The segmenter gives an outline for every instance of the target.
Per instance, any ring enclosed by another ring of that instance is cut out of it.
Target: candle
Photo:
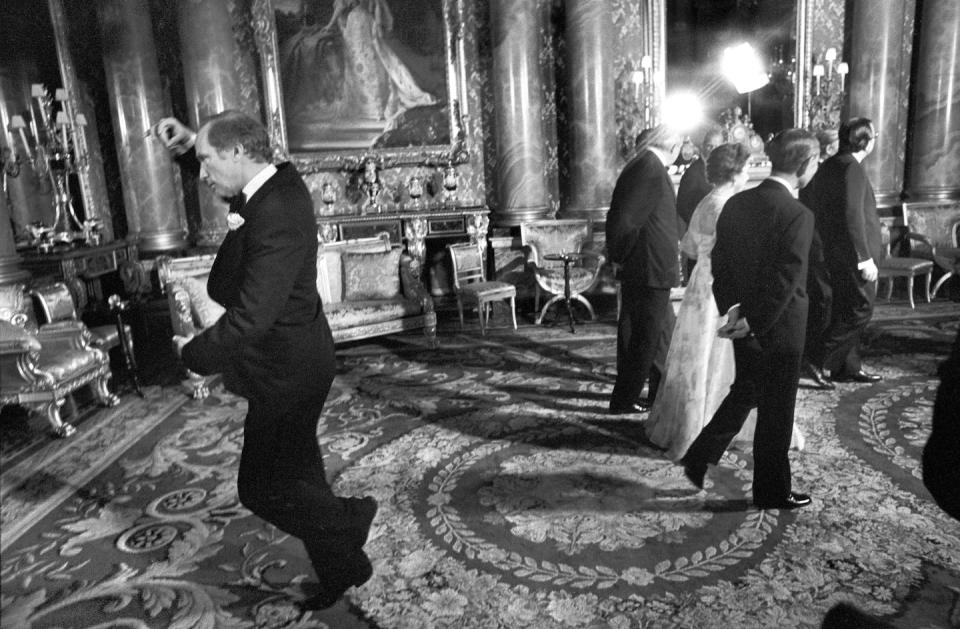
[[[824,74],[824,69],[823,65],[819,64],[815,64],[813,67],[813,75],[815,79],[815,92],[818,96],[820,94],[821,86],[821,78]]]
[[[849,72],[849,65],[845,62],[839,62],[837,69],[838,74],[840,77],[840,91],[843,92],[845,85],[845,77]]]
[[[33,156],[30,145],[25,134],[25,129],[26,125],[22,116],[18,115],[11,116],[10,128],[17,130],[24,146],[24,149],[29,160],[33,161]]]
[[[64,153],[69,152],[68,133],[69,121],[67,115],[61,111],[56,115],[56,125],[61,127],[63,148]]]
[[[827,75],[828,79],[832,76],[833,64],[837,57],[837,51],[835,47],[831,47],[826,50],[824,57],[827,63]]]

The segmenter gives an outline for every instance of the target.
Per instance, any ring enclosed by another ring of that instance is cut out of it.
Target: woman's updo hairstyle
[[[713,150],[707,158],[706,171],[707,180],[714,185],[720,185],[732,181],[737,174],[743,170],[750,155],[749,151],[742,143],[727,143],[719,146]]]

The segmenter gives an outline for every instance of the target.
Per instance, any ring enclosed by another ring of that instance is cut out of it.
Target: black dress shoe
[[[707,470],[707,466],[705,463],[695,462],[690,462],[682,460],[685,475],[688,480],[699,489],[703,489],[705,476]]]
[[[812,501],[809,495],[793,492],[786,498],[778,501],[766,501],[754,500],[754,504],[757,508],[765,510],[779,509],[779,510],[800,508],[809,505]]]
[[[814,382],[817,388],[823,390],[835,390],[835,385],[827,379],[821,369],[820,369],[811,363],[806,363],[803,370],[803,375]]]
[[[883,380],[881,376],[874,374],[867,373],[862,370],[857,371],[852,373],[841,371],[835,374],[831,374],[831,380],[838,382],[873,383]]]
[[[337,583],[322,583],[320,592],[299,603],[300,608],[305,611],[313,611],[326,609],[334,605],[343,595],[349,587],[362,585],[369,580],[373,572],[372,565],[365,553],[359,551],[359,562],[347,573],[340,578]]]
[[[362,548],[367,540],[371,524],[374,518],[378,508],[378,504],[373,497],[368,496],[360,499],[354,498],[347,499],[353,502],[353,512],[352,516],[355,521],[354,527],[356,531],[356,545]]]
[[[640,413],[648,411],[650,406],[642,401],[627,406],[611,405],[609,410],[609,414],[614,415],[620,415]]]

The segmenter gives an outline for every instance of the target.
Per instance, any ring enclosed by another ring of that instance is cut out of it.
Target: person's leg
[[[615,385],[611,396],[610,407],[612,411],[627,409],[638,402],[656,353],[665,311],[669,301],[669,289],[643,288],[624,290],[622,308],[618,328],[617,365],[617,375]]]
[[[788,498],[791,493],[791,474],[788,454],[792,436],[796,396],[800,367],[800,351],[796,348],[784,350],[776,347],[765,354],[764,362],[766,377],[761,381],[756,428],[753,441],[754,450],[753,501],[759,504],[774,504]]]
[[[766,376],[762,370],[762,353],[758,340],[752,336],[734,341],[736,376],[729,392],[711,419],[691,445],[681,461],[688,470],[688,476],[697,486],[702,486],[702,479],[708,463],[716,465],[731,442],[740,431],[751,409],[757,406],[760,388],[758,381]]]
[[[861,370],[858,354],[855,350],[858,346],[862,332],[871,318],[876,291],[876,282],[865,282],[857,270],[842,272],[836,271],[831,274],[833,290],[833,302],[830,324],[825,332],[823,345],[824,355],[823,367],[833,376],[845,373],[855,373]]]

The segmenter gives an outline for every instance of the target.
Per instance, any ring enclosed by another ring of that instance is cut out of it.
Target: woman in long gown
[[[726,322],[726,315],[719,314],[712,292],[713,281],[711,255],[716,238],[716,224],[725,202],[745,185],[748,175],[745,168],[750,151],[741,144],[723,144],[711,152],[707,160],[707,179],[715,186],[697,206],[681,243],[684,253],[697,260],[684,294],[678,313],[667,358],[664,379],[644,427],[647,437],[655,444],[665,449],[667,457],[675,461],[680,459],[722,402],[734,380],[735,367],[732,341],[718,337],[716,330]],[[752,439],[756,414],[754,410],[736,439]],[[795,426],[792,446],[802,448],[802,437]]]

